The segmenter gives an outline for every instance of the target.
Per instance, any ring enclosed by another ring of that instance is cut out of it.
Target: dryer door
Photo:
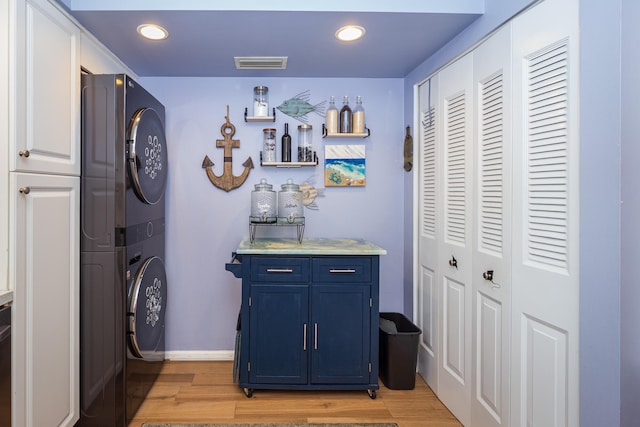
[[[163,344],[167,295],[166,275],[164,264],[158,256],[152,256],[144,261],[136,273],[129,296],[128,319],[128,340],[131,353],[138,358],[153,360],[164,358],[164,348]]]
[[[140,200],[148,204],[156,204],[161,198],[164,193],[167,177],[167,157],[166,142],[163,123],[158,114],[153,108],[141,108],[135,112],[129,124],[127,141],[128,145],[128,156],[127,160],[131,183],[134,191]]]

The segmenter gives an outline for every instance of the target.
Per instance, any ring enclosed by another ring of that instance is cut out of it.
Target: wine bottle
[[[339,127],[340,133],[353,133],[352,126],[352,111],[349,105],[348,96],[344,96],[342,109],[340,111],[340,120]]]
[[[291,137],[288,132],[288,123],[285,123],[284,128],[284,133],[281,139],[281,150],[282,162],[291,162]]]

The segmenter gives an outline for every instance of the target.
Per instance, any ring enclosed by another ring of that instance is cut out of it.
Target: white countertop
[[[0,306],[9,303],[13,301],[13,292],[11,291],[4,290],[0,290]]]
[[[237,254],[276,254],[299,255],[385,255],[388,251],[370,242],[360,239],[336,238],[304,238],[301,243],[296,239],[272,238],[256,238],[252,243],[249,238],[244,238],[240,243],[236,251]]]

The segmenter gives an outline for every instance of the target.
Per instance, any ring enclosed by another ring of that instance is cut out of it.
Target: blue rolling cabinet
[[[241,326],[238,365],[240,386],[249,398],[255,389],[346,390],[367,390],[371,398],[375,398],[378,384],[379,256],[387,252],[367,241],[352,239],[306,239],[301,243],[293,239],[257,239],[252,242],[245,238],[235,251],[235,262],[227,264],[226,268],[242,280]]]

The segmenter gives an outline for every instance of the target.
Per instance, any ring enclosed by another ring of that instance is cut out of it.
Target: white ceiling
[[[402,78],[482,15],[485,0],[352,0],[348,2],[337,0],[314,1],[308,0],[179,0],[57,0],[87,29],[140,76],[275,77],[335,77]],[[288,56],[287,70],[235,70],[234,56]],[[163,41],[147,41],[138,36],[135,28],[142,23],[157,23],[169,30],[169,37]],[[347,43],[337,41],[334,36],[336,29],[347,24],[356,24],[366,28],[366,36],[359,41]]]

